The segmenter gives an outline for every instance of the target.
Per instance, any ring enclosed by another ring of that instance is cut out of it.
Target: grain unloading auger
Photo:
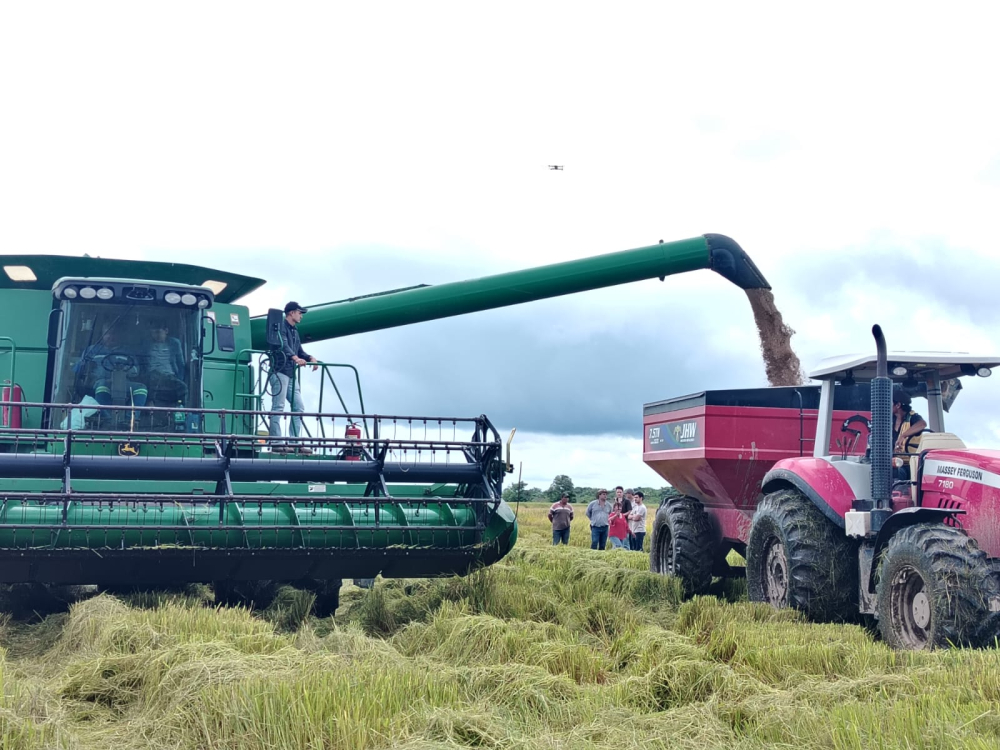
[[[139,585],[270,580],[312,582],[377,576],[410,577],[462,574],[501,559],[517,540],[516,518],[500,496],[506,463],[500,436],[486,417],[422,417],[366,414],[355,370],[361,413],[349,414],[331,373],[344,365],[323,364],[317,409],[304,415],[308,435],[290,441],[300,450],[277,453],[259,432],[272,416],[264,410],[269,355],[267,318],[250,318],[240,299],[264,283],[261,279],[192,265],[58,256],[4,256],[0,288],[0,368],[7,368],[0,439],[0,583]],[[744,289],[768,286],[737,243],[718,235],[706,236],[463,282],[414,288],[311,307],[299,327],[304,341],[315,341],[706,268],[713,269]],[[339,410],[324,408],[332,393],[339,398]]]

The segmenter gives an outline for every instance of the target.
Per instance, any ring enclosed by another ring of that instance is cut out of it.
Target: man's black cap
[[[304,314],[308,312],[305,308],[302,308],[297,302],[291,301],[286,304],[284,308],[284,312],[286,315],[291,312],[296,311],[300,311]]]

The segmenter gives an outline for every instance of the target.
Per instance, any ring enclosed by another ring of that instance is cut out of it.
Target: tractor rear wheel
[[[700,502],[690,497],[678,497],[670,499],[658,509],[654,520],[651,543],[650,564],[652,572],[675,576],[681,579],[686,596],[706,593],[712,581],[712,573],[717,543],[710,521]]]
[[[936,524],[919,524],[902,529],[889,541],[881,558],[877,588],[876,605],[882,637],[891,647],[908,650],[931,649],[936,647],[985,645],[997,635],[997,622],[1000,617],[1000,588],[988,565],[986,555],[970,537],[957,528]]]
[[[857,618],[858,561],[855,546],[813,503],[797,490],[785,489],[767,495],[760,501],[755,512],[747,545],[746,566],[748,594],[751,601],[766,602],[777,608],[792,607],[805,613],[810,619],[820,622],[851,620]]]

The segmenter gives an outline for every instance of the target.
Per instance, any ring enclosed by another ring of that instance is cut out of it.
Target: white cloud
[[[509,483],[517,480],[519,470],[524,481],[529,486],[548,488],[556,474],[569,475],[577,486],[606,487],[664,486],[668,483],[642,463],[642,441],[641,437],[630,438],[619,435],[598,434],[578,435],[555,435],[543,433],[517,433],[512,446],[512,462],[515,467],[514,475],[507,478]],[[552,467],[558,467],[558,471],[552,473]]]

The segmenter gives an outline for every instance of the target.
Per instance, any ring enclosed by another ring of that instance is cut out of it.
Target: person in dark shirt
[[[301,429],[301,418],[294,415],[304,411],[304,404],[295,379],[296,368],[313,362],[313,370],[317,369],[317,359],[304,351],[301,344],[301,339],[296,327],[307,311],[294,301],[286,304],[284,310],[285,316],[280,328],[281,349],[275,354],[268,386],[272,393],[271,412],[283,412],[287,401],[291,406],[291,418],[290,433],[291,437],[298,437]],[[275,414],[270,417],[269,434],[272,441],[272,453],[288,453],[295,449],[281,442],[281,415]],[[307,446],[298,447],[300,453],[307,454],[313,451]]]
[[[919,434],[927,428],[927,424],[922,416],[913,411],[911,404],[911,396],[899,388],[895,388],[893,395],[893,439],[896,452],[905,452],[907,439]]]
[[[897,387],[893,392],[893,437],[894,453],[907,453],[915,448],[916,440],[909,441],[927,428],[927,424],[922,416],[913,411],[909,394]],[[910,479],[909,465],[909,458],[900,457],[894,460],[895,473],[898,479]]]
[[[568,494],[563,493],[559,501],[551,505],[547,515],[552,524],[553,540],[553,546],[560,544],[568,545],[571,523],[574,517],[574,510],[570,504]]]
[[[146,404],[148,390],[145,383],[138,381],[138,369],[136,359],[128,349],[119,339],[117,328],[110,324],[103,329],[101,340],[87,347],[73,369],[81,383],[79,389],[84,390],[87,378],[96,378],[93,384],[94,398],[97,403],[103,405],[110,405],[114,404],[113,385],[113,373],[119,371],[124,372],[123,393],[118,394],[121,402],[141,407]],[[103,416],[108,420],[113,416],[106,411]]]
[[[188,388],[185,382],[186,366],[182,344],[178,338],[169,336],[169,325],[164,318],[155,318],[149,321],[149,338],[143,342],[140,352],[139,360],[149,382],[149,390],[154,405],[172,405],[180,403],[186,398]]]

